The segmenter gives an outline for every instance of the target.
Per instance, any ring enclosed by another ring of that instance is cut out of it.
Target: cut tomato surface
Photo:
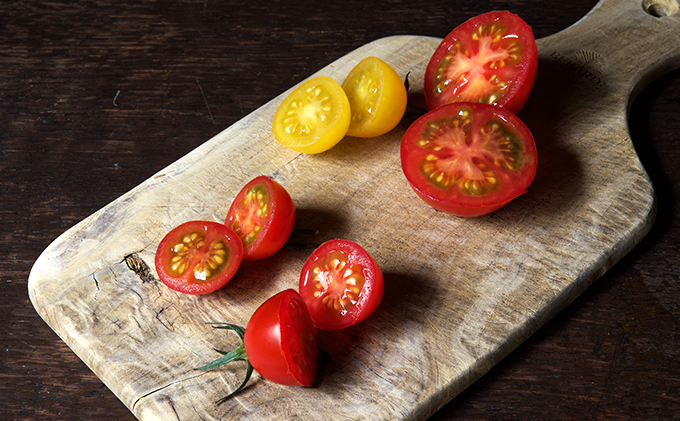
[[[400,153],[403,172],[414,190],[424,201],[439,210],[459,216],[479,216],[497,210],[525,192],[535,176],[537,165],[537,151],[532,134],[519,118],[505,109],[487,104],[458,102],[439,107],[416,120],[405,133],[402,139]]]
[[[315,250],[306,261],[302,268],[299,285],[300,294],[308,307],[314,323],[319,329],[328,330],[342,329],[356,324],[364,320],[375,311],[382,299],[384,291],[384,282],[381,270],[369,253],[356,243],[345,239],[335,239],[324,243]]]
[[[335,146],[346,134],[349,127],[351,114],[350,105],[347,97],[340,84],[327,76],[318,76],[305,81],[288,95],[279,106],[273,119],[272,128],[276,140],[283,145],[295,151],[308,154],[321,153]]]
[[[531,28],[518,16],[506,11],[495,11],[482,14],[467,21],[457,27],[446,36],[435,51],[426,68],[424,86],[426,103],[430,110],[451,102],[478,102],[505,107],[514,113],[518,112],[527,101],[535,80],[538,62],[538,56],[536,44]]]
[[[288,239],[294,226],[296,213],[294,202],[286,190],[277,182],[265,176],[259,176],[247,183],[238,194],[234,200],[228,212],[225,224],[233,230],[241,239],[243,246],[243,260],[256,260],[268,257],[281,249]]]
[[[394,69],[382,60],[376,57],[370,56],[360,61],[350,72],[341,85],[349,100],[351,111],[351,120],[347,135],[365,138],[379,136],[391,131],[400,121],[404,114],[407,103],[407,93],[404,83]]]
[[[254,312],[245,328],[244,343],[245,350],[248,360],[255,370],[266,379],[279,384],[293,386],[310,386],[315,379],[318,363],[318,356],[317,333],[305,303],[296,290],[288,289],[273,296],[266,301]]]
[[[231,229],[222,224],[211,221],[190,221],[180,225],[167,233],[159,244],[155,258],[155,266],[160,280],[171,289],[188,294],[204,294],[212,292],[222,287],[232,278],[239,266],[242,259],[243,249],[240,239]]]

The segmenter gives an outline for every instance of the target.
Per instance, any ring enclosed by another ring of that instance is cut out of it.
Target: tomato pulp
[[[373,258],[359,245],[351,241],[343,239],[335,239],[324,243],[315,250],[306,261],[302,269],[299,284],[299,291],[309,310],[314,323],[319,329],[328,330],[342,329],[356,324],[364,320],[376,310],[382,298],[384,290],[384,282],[381,270]]]
[[[288,239],[294,227],[296,211],[294,203],[287,191],[277,182],[265,176],[259,176],[252,180],[243,187],[234,200],[228,212],[225,224],[232,229],[241,239],[243,246],[243,260],[256,260],[266,258],[281,249]]]
[[[327,76],[318,76],[307,80],[291,92],[278,107],[272,122],[272,131],[277,141],[283,145],[297,152],[309,154],[321,153],[335,146],[346,134],[349,127],[351,114],[349,101],[340,84]]]
[[[536,77],[538,58],[536,43],[531,28],[518,16],[506,11],[495,11],[482,14],[471,19],[458,26],[446,36],[435,51],[426,68],[424,86],[426,103],[430,110],[450,102],[479,102],[504,107],[516,114],[527,101]]]
[[[535,176],[537,165],[537,151],[532,134],[522,121],[504,108],[478,103],[457,102],[440,107],[422,116],[411,125],[402,138],[400,150],[402,168],[406,178],[416,193],[427,203],[439,210],[459,216],[479,216],[497,210],[525,192]]]
[[[316,330],[304,301],[294,289],[287,289],[273,296],[266,301],[254,312],[245,328],[244,343],[245,350],[248,360],[255,370],[266,379],[279,384],[293,386],[310,386],[315,379],[318,363],[318,350]]]
[[[239,237],[229,228],[222,224],[211,221],[189,221],[178,226],[166,234],[158,246],[155,258],[155,266],[160,280],[167,286],[173,290],[189,294],[204,294],[212,292],[222,287],[232,278],[239,266],[243,255],[243,248]]]
[[[407,104],[407,93],[404,83],[394,69],[382,60],[376,57],[370,56],[360,61],[350,72],[343,82],[342,87],[348,98],[351,110],[351,120],[347,135],[366,138],[383,135],[397,126],[404,114]]]

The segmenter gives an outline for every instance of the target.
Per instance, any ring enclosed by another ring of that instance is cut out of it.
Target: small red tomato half
[[[402,170],[413,189],[425,202],[437,209],[458,216],[479,216],[495,211],[525,192],[535,176],[537,167],[537,151],[532,134],[520,119],[505,109],[487,104],[458,102],[439,107],[416,120],[407,130],[402,139],[400,150]]]
[[[242,242],[244,251],[243,260],[259,260],[270,256],[283,247],[290,235],[295,224],[296,211],[294,203],[288,192],[277,182],[265,176],[259,176],[245,185],[235,198],[228,212],[225,224],[233,230],[238,235]]]
[[[245,328],[244,343],[245,351],[248,360],[255,370],[266,379],[279,384],[291,386],[310,386],[314,381],[318,365],[318,350],[316,330],[304,301],[294,289],[287,289],[273,296],[266,301],[254,312]]]
[[[354,242],[343,239],[335,239],[324,243],[312,253],[303,266],[299,283],[299,291],[309,310],[314,323],[321,330],[338,330],[354,325],[364,320],[375,311],[382,299],[384,290],[384,282],[382,272],[373,258],[360,246]]]
[[[222,224],[211,221],[191,221],[182,224],[168,232],[159,244],[155,258],[155,266],[160,280],[167,286],[176,291],[189,294],[205,294],[215,291],[223,286],[231,279],[238,268],[242,259],[243,250],[240,239],[231,229]]]
[[[426,68],[424,84],[425,97],[427,105],[430,110],[442,105],[453,102],[478,102],[504,107],[514,113],[518,112],[527,101],[535,80],[538,62],[537,46],[531,28],[518,16],[506,11],[495,11],[482,14],[463,23],[446,36],[435,51]]]

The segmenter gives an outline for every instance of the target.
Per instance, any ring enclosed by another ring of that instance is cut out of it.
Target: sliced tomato
[[[239,266],[242,259],[243,249],[240,239],[231,229],[222,224],[211,221],[190,221],[180,225],[168,232],[159,244],[155,258],[155,266],[160,280],[167,286],[173,290],[189,294],[205,294],[215,291],[223,286],[232,278]]]
[[[324,243],[312,253],[303,266],[299,283],[299,291],[309,310],[314,323],[319,329],[328,330],[342,329],[356,324],[364,320],[375,311],[382,299],[384,288],[383,275],[375,260],[360,246],[354,242],[343,239],[335,239]]]
[[[404,114],[407,103],[407,93],[404,83],[394,69],[382,60],[376,57],[370,56],[360,61],[350,72],[341,85],[349,100],[351,111],[351,120],[347,134],[351,136],[367,138],[383,135],[397,126]]]
[[[478,216],[497,210],[525,192],[535,176],[537,165],[537,151],[532,134],[522,121],[506,109],[486,104],[458,102],[442,106],[422,116],[412,124],[403,136],[400,149],[402,169],[413,189],[423,200],[435,208],[459,216]]]
[[[247,359],[256,371],[265,378],[278,384],[294,386],[310,386],[315,379],[318,363],[318,350],[316,330],[304,301],[294,289],[287,289],[275,295],[267,300],[254,312],[245,328],[244,343]]]
[[[256,260],[268,257],[281,249],[288,239],[294,226],[296,213],[294,202],[288,192],[277,182],[265,176],[259,176],[252,180],[243,187],[234,200],[228,212],[225,224],[233,230],[241,239],[243,246],[243,260]]]
[[[351,114],[349,101],[341,86],[333,79],[323,76],[318,76],[305,81],[288,95],[279,106],[275,114],[272,125],[273,134],[278,142],[294,151],[308,154],[321,153],[335,146],[346,134],[349,127]]]
[[[538,58],[536,43],[531,28],[518,16],[506,11],[495,11],[482,14],[467,21],[457,27],[446,36],[435,51],[426,68],[424,84],[425,97],[427,105],[430,110],[447,103],[459,101],[464,102],[479,102],[504,107],[516,114],[527,101],[536,77]]]

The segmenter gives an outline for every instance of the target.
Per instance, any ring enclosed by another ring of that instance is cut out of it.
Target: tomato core
[[[254,242],[257,236],[262,231],[262,220],[268,216],[268,194],[266,188],[261,185],[256,185],[247,189],[243,196],[241,202],[234,213],[234,218],[232,222],[232,228],[242,240],[244,247],[248,246]]]
[[[200,232],[194,232],[182,236],[179,242],[170,247],[169,266],[172,274],[178,277],[182,276],[189,270],[193,272],[193,276],[197,282],[210,280],[217,273],[224,268],[229,259],[229,252],[224,242],[218,239],[206,244],[206,236]]]
[[[419,146],[432,152],[422,159],[419,166],[423,177],[434,186],[441,189],[458,188],[462,194],[470,196],[482,196],[501,188],[501,182],[495,168],[515,172],[523,166],[523,151],[521,138],[499,119],[493,119],[483,125],[477,133],[473,133],[471,114],[471,109],[462,106],[456,115],[446,116],[429,123],[421,133],[417,141]]]
[[[324,257],[315,263],[308,274],[308,282],[312,284],[315,290],[313,295],[331,312],[333,312],[342,317],[356,305],[365,283],[365,278],[362,273],[361,265],[349,263],[347,255],[341,252],[335,252]]]
[[[472,41],[471,46],[461,42],[455,43],[436,69],[435,74],[435,90],[439,95],[447,89],[451,89],[451,95],[456,97],[461,101],[475,101],[494,104],[505,94],[511,82],[502,77],[503,68],[520,64],[522,56],[522,45],[513,34],[508,34],[508,27],[500,22],[494,22],[490,24],[481,24],[476,28],[471,37]],[[451,81],[457,81],[457,84],[450,88]]]
[[[241,262],[243,254],[243,247],[236,233],[223,224],[211,221],[189,221],[178,226],[168,232],[159,244],[155,258],[155,267],[161,281],[167,286],[176,291],[191,294],[204,294],[217,290],[228,282],[235,273]]]

